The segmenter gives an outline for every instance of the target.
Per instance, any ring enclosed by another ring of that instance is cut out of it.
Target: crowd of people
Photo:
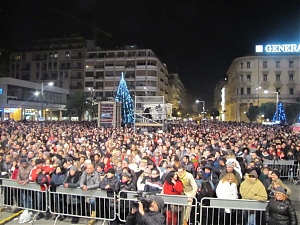
[[[291,160],[300,161],[300,144],[299,135],[292,132],[288,126],[266,126],[258,124],[230,122],[199,123],[191,121],[186,122],[180,121],[166,123],[166,130],[150,130],[146,132],[134,131],[132,127],[114,128],[97,128],[97,122],[44,122],[42,131],[39,122],[19,122],[11,120],[1,122],[0,158],[1,178],[9,178],[14,179],[20,184],[25,185],[30,182],[37,182],[43,188],[47,187],[54,188],[61,185],[66,188],[80,188],[84,191],[101,188],[111,194],[121,191],[141,191],[159,194],[182,195],[189,197],[188,201],[191,206],[195,198],[200,202],[203,197],[213,197],[225,199],[240,199],[264,201],[270,200],[267,207],[265,221],[271,225],[275,220],[279,224],[298,224],[295,210],[289,198],[291,191],[280,179],[281,171],[264,165],[263,160]],[[179,208],[174,206],[167,209],[162,218],[161,213],[165,205],[160,197],[152,200],[150,212],[142,212],[141,205],[136,209],[127,209],[128,221],[132,221],[135,217],[140,218],[136,224],[165,224],[169,225],[182,224],[190,224],[191,220],[192,207]],[[30,208],[32,196],[22,196],[20,205]],[[94,224],[97,213],[97,209],[93,206],[89,213],[91,219],[88,224]],[[248,225],[256,224],[255,214],[250,213],[245,216]],[[80,200],[71,198],[66,203],[73,205],[80,204]],[[229,208],[224,210],[223,215],[229,215],[235,212]],[[39,214],[37,218],[51,218],[48,210],[46,215]],[[72,220],[73,225],[78,223],[78,217],[74,216]],[[76,215],[77,207],[73,207],[72,213]],[[110,224],[120,224],[117,219]],[[146,217],[140,214],[148,213]],[[94,205],[91,200],[89,204]]]

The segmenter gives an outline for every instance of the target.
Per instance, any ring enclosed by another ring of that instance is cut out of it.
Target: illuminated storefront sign
[[[299,53],[300,51],[300,44],[283,44],[281,45],[264,45],[266,46],[260,45],[256,45],[256,52],[260,52],[275,53]]]

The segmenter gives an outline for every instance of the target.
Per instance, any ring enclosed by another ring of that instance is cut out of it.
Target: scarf
[[[74,175],[75,176],[71,176],[70,173],[66,180],[66,183],[77,183],[79,180],[80,176],[80,172],[78,171],[76,171]],[[72,182],[73,177],[74,179]]]
[[[184,172],[180,175],[178,173],[178,175],[180,179],[183,184],[183,186],[184,188],[188,186],[189,185],[189,181],[186,176],[186,171],[182,171]]]

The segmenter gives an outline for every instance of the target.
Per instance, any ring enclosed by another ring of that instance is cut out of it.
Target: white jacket
[[[216,190],[216,194],[218,198],[223,199],[238,199],[238,192],[237,187],[235,183],[231,183],[231,184],[227,181],[226,180],[223,184],[222,180],[220,180],[217,186]]]

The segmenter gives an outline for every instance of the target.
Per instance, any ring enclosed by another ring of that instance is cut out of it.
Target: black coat
[[[284,201],[278,201],[274,198],[271,198],[267,206],[266,211],[266,222],[270,225],[270,224],[275,225],[297,225],[297,218],[295,210],[295,209],[288,198]]]
[[[164,225],[165,223],[165,218],[161,213],[157,211],[155,212],[149,211],[149,212],[144,214],[144,216],[143,216],[138,212],[137,212],[134,214],[129,213],[127,217],[126,216],[126,221],[125,225]]]

